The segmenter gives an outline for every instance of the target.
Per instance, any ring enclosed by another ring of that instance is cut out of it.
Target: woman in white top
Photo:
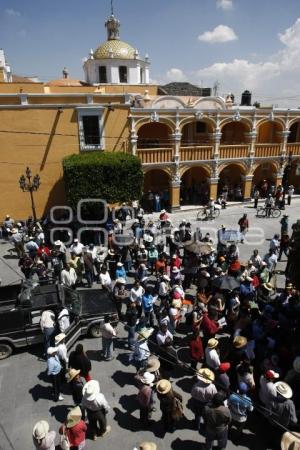
[[[100,282],[103,288],[105,288],[109,290],[112,290],[112,281],[109,273],[106,267],[104,266],[102,266],[101,271],[99,276]]]

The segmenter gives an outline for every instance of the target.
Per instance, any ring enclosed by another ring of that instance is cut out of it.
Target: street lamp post
[[[24,192],[29,192],[30,194],[31,202],[33,217],[35,222],[37,221],[36,212],[33,194],[33,191],[37,191],[40,186],[41,182],[40,181],[40,177],[37,173],[32,179],[32,173],[29,167],[27,167],[26,170],[25,175],[27,176],[21,175],[21,176],[19,180],[20,189]]]

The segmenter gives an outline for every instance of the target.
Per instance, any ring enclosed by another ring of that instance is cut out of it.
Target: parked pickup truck
[[[55,284],[42,285],[32,282],[24,282],[23,284],[0,287],[0,359],[4,359],[10,356],[15,348],[27,347],[44,341],[40,325],[41,316],[44,310],[51,310],[58,313],[62,306],[68,308],[70,319],[70,326],[66,332],[66,343],[69,348],[80,336],[89,334],[93,337],[100,337],[100,324],[105,315],[110,315],[114,321],[117,317],[115,303],[110,293],[103,289],[83,289],[73,290],[61,285]]]

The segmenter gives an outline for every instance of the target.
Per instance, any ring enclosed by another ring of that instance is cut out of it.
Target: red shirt
[[[182,263],[180,258],[177,256],[176,258],[172,258],[170,266],[172,270],[173,266],[174,267],[180,268]]]
[[[197,338],[191,340],[190,343],[190,350],[191,358],[195,360],[199,361],[203,359],[204,355],[202,340],[200,336],[195,337]]]
[[[47,255],[48,256],[50,256],[50,252],[49,248],[45,246],[46,247],[39,247],[38,252],[37,250],[37,254],[40,258],[41,257],[43,253]]]
[[[86,423],[82,420],[80,420],[80,422],[73,427],[71,428],[67,428],[66,429],[64,425],[61,426],[59,431],[62,434],[65,428],[70,444],[71,447],[75,447],[77,446],[85,440],[86,433],[87,427]]]
[[[219,328],[218,324],[213,320],[208,317],[207,313],[206,312],[203,316],[202,323],[201,321],[201,326],[204,336],[208,337],[212,337],[218,332]]]

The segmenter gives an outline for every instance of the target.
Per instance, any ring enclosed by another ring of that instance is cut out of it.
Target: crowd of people
[[[250,253],[247,262],[241,260],[239,244],[243,242],[250,226],[247,215],[243,215],[238,222],[240,234],[237,243],[226,242],[226,226],[222,225],[214,243],[209,233],[202,235],[200,227],[195,227],[183,219],[177,228],[169,228],[170,218],[165,210],[160,211],[159,222],[146,221],[141,208],[137,208],[136,217],[128,223],[115,219],[108,234],[108,241],[99,246],[92,244],[85,246],[76,238],[68,249],[60,239],[51,244],[45,240],[45,234],[41,225],[32,221],[15,223],[8,215],[3,223],[3,235],[12,242],[19,258],[19,267],[26,278],[36,278],[41,282],[58,282],[75,289],[79,286],[90,287],[97,283],[113,295],[120,324],[115,329],[108,315],[101,325],[103,361],[110,361],[115,357],[114,340],[125,334],[130,363],[136,368],[137,404],[140,411],[140,427],[151,430],[153,412],[159,406],[161,413],[161,426],[165,432],[173,432],[184,419],[185,411],[188,406],[194,414],[194,422],[189,425],[205,437],[205,450],[211,450],[214,441],[218,441],[219,449],[226,449],[229,432],[238,444],[249,419],[254,416],[256,421],[263,421],[274,446],[290,439],[297,440],[298,421],[297,412],[300,408],[300,293],[287,277],[284,289],[278,291],[274,282],[276,265],[284,252],[286,257],[293,242],[293,233],[289,238],[289,223],[287,214],[278,225],[281,230],[271,239],[269,251],[264,255],[257,249]],[[74,406],[59,429],[61,447],[82,450],[86,445],[86,435],[94,440],[111,432],[111,426],[107,424],[107,414],[110,408],[97,380],[93,378],[92,365],[81,343],[69,354],[64,341],[69,327],[68,310],[64,309],[57,316],[51,311],[44,311],[40,325],[44,336],[48,375],[53,387],[53,401],[64,401],[61,391],[62,384],[70,385]],[[42,419],[33,428],[33,439],[36,449],[55,450],[56,435]],[[179,372],[191,381],[190,401],[184,406],[183,398],[174,385],[174,375]],[[129,245],[120,246],[116,237],[124,232],[124,224],[132,239]],[[159,450],[159,443],[145,442],[139,445],[140,450]],[[178,348],[188,348],[189,358],[181,358]]]

